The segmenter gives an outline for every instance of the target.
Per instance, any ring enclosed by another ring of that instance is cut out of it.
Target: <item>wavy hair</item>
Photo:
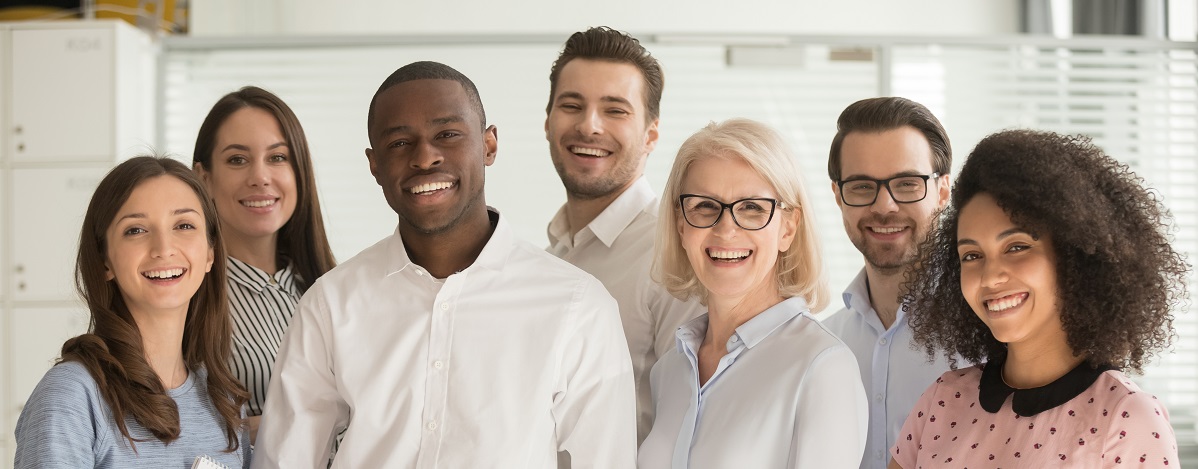
[[[249,395],[227,367],[232,348],[230,315],[226,290],[226,262],[215,207],[195,173],[180,162],[168,158],[141,156],[121,163],[108,173],[99,184],[88,206],[81,231],[76,270],[76,288],[90,310],[89,333],[68,340],[63,344],[61,361],[81,362],[95,380],[121,433],[132,445],[139,441],[131,436],[125,418],[131,418],[165,444],[177,440],[181,431],[177,406],[146,359],[141,333],[120,292],[117,283],[106,278],[107,232],[119,211],[137,186],[148,180],[160,177],[173,177],[187,184],[200,200],[207,229],[207,240],[214,250],[213,265],[189,303],[182,340],[183,357],[190,372],[206,369],[208,397],[223,421],[229,452],[239,447],[237,433],[242,423],[240,410]]]
[[[748,119],[732,119],[717,123],[710,123],[687,139],[680,148],[667,181],[660,206],[653,271],[654,278],[676,297],[684,300],[697,296],[704,305],[707,301],[708,291],[698,280],[682,246],[678,230],[679,210],[678,199],[690,167],[697,161],[710,158],[733,158],[743,160],[768,182],[788,209],[798,211],[797,231],[789,249],[779,255],[775,268],[779,292],[784,297],[802,296],[813,311],[822,309],[828,302],[827,283],[822,265],[821,251],[816,231],[816,224],[796,160],[780,134],[764,124]]]
[[[939,348],[951,359],[956,353],[969,363],[980,363],[1007,351],[966,303],[960,286],[961,265],[956,253],[960,209],[981,192],[992,196],[1015,224],[1034,233],[1049,233],[1055,253],[1059,311],[1069,346],[1091,366],[1110,365],[1139,372],[1152,354],[1168,346],[1174,337],[1172,312],[1185,300],[1188,264],[1171,245],[1170,215],[1154,191],[1144,188],[1144,181],[1084,137],[1029,130],[1008,130],[987,136],[973,149],[956,181],[943,221],[921,248],[925,256],[922,268],[910,273],[906,299],[914,313],[908,317],[916,338],[931,358]]]
[[[199,130],[193,153],[192,165],[199,165],[208,172],[212,172],[212,158],[216,149],[217,134],[222,124],[235,112],[250,106],[270,113],[279,123],[285,142],[291,153],[289,160],[296,179],[297,198],[295,209],[290,219],[279,229],[276,256],[289,258],[298,276],[300,291],[304,291],[321,276],[337,264],[327,238],[317,191],[311,156],[305,134],[298,119],[289,106],[273,93],[255,86],[246,86],[219,99],[208,113]]]

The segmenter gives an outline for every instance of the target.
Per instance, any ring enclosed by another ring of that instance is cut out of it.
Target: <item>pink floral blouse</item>
[[[946,372],[926,390],[909,415],[891,452],[896,462],[906,469],[939,467],[1000,468],[1037,467],[1179,467],[1178,450],[1166,409],[1156,397],[1142,391],[1121,372],[1110,368],[1090,369],[1085,363],[1048,386],[1027,390],[1016,390],[1004,385],[999,371],[1002,361],[987,374],[984,365]]]

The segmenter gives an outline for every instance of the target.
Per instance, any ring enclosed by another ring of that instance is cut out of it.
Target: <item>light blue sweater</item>
[[[206,455],[231,468],[247,468],[250,460],[249,445],[244,433],[240,434],[241,446],[231,454],[224,451],[227,445],[223,421],[207,396],[206,373],[203,369],[192,372],[181,386],[167,392],[177,403],[181,428],[180,437],[169,445],[164,444],[131,418],[126,419],[127,429],[134,438],[143,441],[136,443],[136,452],[119,430],[108,405],[101,395],[96,382],[84,366],[76,362],[65,362],[51,368],[36,387],[20,415],[15,433],[17,445],[14,468],[124,468],[143,467],[189,469],[197,456]]]

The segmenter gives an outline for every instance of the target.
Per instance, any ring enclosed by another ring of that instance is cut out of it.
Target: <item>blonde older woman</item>
[[[655,271],[662,284],[681,300],[696,296],[709,310],[677,330],[677,348],[664,355],[652,370],[651,381],[656,420],[637,457],[640,468],[779,468],[784,467],[857,468],[866,441],[867,405],[854,356],[848,348],[809,314],[827,303],[819,246],[800,171],[780,135],[763,124],[742,118],[709,125],[690,137],[679,150],[662,199]]]

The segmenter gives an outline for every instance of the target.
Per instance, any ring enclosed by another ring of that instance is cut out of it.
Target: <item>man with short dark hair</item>
[[[890,458],[889,451],[909,412],[925,389],[949,367],[943,356],[930,363],[922,351],[914,349],[900,287],[906,272],[917,264],[918,245],[936,223],[937,213],[948,203],[951,150],[946,132],[933,114],[920,104],[897,96],[860,100],[844,110],[838,121],[838,131],[831,145],[828,167],[831,188],[841,210],[846,233],[865,259],[865,267],[843,294],[845,308],[824,321],[825,326],[840,337],[855,353],[870,404],[867,446],[860,468],[885,468]]]
[[[646,160],[657,143],[661,93],[665,84],[658,61],[633,37],[610,28],[600,27],[574,33],[567,41],[550,74],[551,89],[545,127],[551,158],[567,192],[567,201],[549,224],[550,252],[596,276],[618,302],[636,380],[638,443],[649,433],[653,417],[648,374],[659,357],[676,344],[674,332],[681,323],[700,314],[704,308],[696,302],[680,302],[651,279],[650,272],[659,205],[658,196],[643,176]]]
[[[568,453],[577,467],[633,467],[635,460],[633,381],[616,303],[592,276],[516,238],[499,213],[484,203],[484,170],[496,160],[497,129],[487,125],[475,84],[453,68],[434,62],[417,62],[398,69],[380,87],[370,105],[368,131],[371,147],[365,150],[371,172],[399,221],[397,232],[320,277],[301,300],[299,310],[280,350],[254,457],[254,467],[324,467],[333,435],[346,430],[332,467],[518,467],[557,468],[558,452]]]

